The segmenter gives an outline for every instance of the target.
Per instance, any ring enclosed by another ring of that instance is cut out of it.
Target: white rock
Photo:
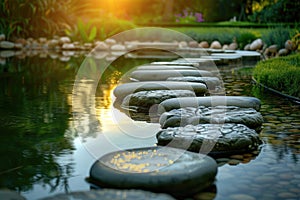
[[[207,41],[203,41],[199,43],[199,47],[202,48],[209,48],[209,45]]]
[[[62,44],[67,43],[71,43],[71,39],[70,38],[65,36],[66,37],[60,37],[59,42]]]
[[[4,41],[5,39],[5,35],[4,34],[0,34],[0,41]]]
[[[104,41],[109,45],[113,45],[117,43],[115,39],[114,39],[109,38]]]
[[[124,45],[118,44],[114,44],[116,45],[112,45],[111,48],[112,51],[126,51],[126,47]]]
[[[250,48],[250,50],[254,51],[259,50],[263,47],[263,42],[260,38],[255,40],[251,43]]]
[[[224,50],[228,50],[229,49],[229,45],[225,44],[224,44],[222,48]]]
[[[276,45],[272,45],[267,48],[269,53],[277,53],[278,49],[278,46]]]
[[[19,43],[15,43],[14,46],[14,48],[18,49],[22,49],[23,48],[23,44]]]
[[[210,46],[210,48],[215,49],[221,49],[222,47],[222,46],[219,41],[213,41]]]
[[[63,43],[62,49],[65,50],[74,50],[75,49],[75,45],[71,43],[70,44],[66,43],[64,45]]]
[[[234,42],[230,44],[228,48],[230,50],[234,50],[238,49],[238,44]]]
[[[286,49],[280,49],[278,52],[278,56],[283,56],[288,55],[289,51]]]
[[[95,50],[98,51],[104,51],[109,49],[109,46],[104,42],[96,42],[95,45],[96,45]]]
[[[190,41],[188,45],[189,45],[189,47],[193,48],[197,48],[198,46],[198,42],[194,41]]]
[[[43,37],[41,37],[38,39],[39,43],[42,43],[43,44],[47,42],[47,39]]]
[[[15,44],[11,42],[7,41],[1,41],[0,44],[0,48],[5,49],[13,49],[15,46]]]
[[[296,50],[295,49],[295,45],[291,40],[287,40],[285,43],[285,49],[289,50],[290,51]]]
[[[250,49],[250,45],[252,44],[247,44],[246,46],[245,44],[244,50],[249,51]]]
[[[186,41],[181,41],[181,43],[180,41],[178,45],[179,47],[180,48],[184,48],[188,47],[188,45]]]

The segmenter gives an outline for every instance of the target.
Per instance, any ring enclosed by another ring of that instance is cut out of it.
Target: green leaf
[[[90,34],[89,35],[88,41],[90,42],[94,40],[97,34],[97,28],[94,26],[91,30]]]

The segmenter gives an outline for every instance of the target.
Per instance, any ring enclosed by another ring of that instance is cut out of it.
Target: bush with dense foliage
[[[300,98],[300,54],[289,55],[291,56],[274,58],[269,60],[259,62],[254,70],[253,76],[259,83],[283,93]]]

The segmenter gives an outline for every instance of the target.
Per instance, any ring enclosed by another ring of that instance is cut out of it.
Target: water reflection
[[[1,156],[0,173],[0,188],[7,188],[19,191],[25,191],[32,190],[34,184],[39,184],[49,188],[49,192],[63,188],[63,190],[68,191],[68,179],[72,176],[74,163],[70,160],[63,162],[62,157],[71,153],[74,149],[71,138],[65,135],[65,132],[68,128],[68,123],[70,116],[70,105],[66,97],[66,91],[70,91],[70,85],[63,81],[68,81],[73,75],[76,69],[68,67],[61,63],[54,60],[47,60],[39,58],[25,60],[11,59],[8,63],[8,65],[2,66],[2,72],[0,75],[0,110],[1,119],[0,128],[1,132],[0,149]]]

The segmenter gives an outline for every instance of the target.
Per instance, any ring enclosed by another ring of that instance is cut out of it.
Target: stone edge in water
[[[109,167],[101,162],[100,160],[110,155],[119,153],[124,151],[119,151],[110,153],[105,155],[95,162],[92,166],[90,170],[90,176],[89,180],[90,182],[105,188],[130,189],[141,189],[155,192],[159,192],[168,193],[176,197],[190,196],[199,192],[213,184],[215,177],[217,173],[217,164],[215,160],[208,156],[204,155],[200,155],[192,152],[184,151],[180,149],[168,147],[163,147],[159,146],[155,147],[132,149],[126,150],[127,151],[135,151],[160,149],[165,148],[172,149],[172,151],[177,151],[180,153],[184,152],[183,156],[184,155],[189,154],[195,156],[199,156],[203,159],[205,159],[200,169],[190,169],[190,171],[183,172],[178,170],[178,174],[156,173],[152,172],[142,173],[132,173],[120,171]],[[182,170],[188,170],[188,168],[183,164]]]

